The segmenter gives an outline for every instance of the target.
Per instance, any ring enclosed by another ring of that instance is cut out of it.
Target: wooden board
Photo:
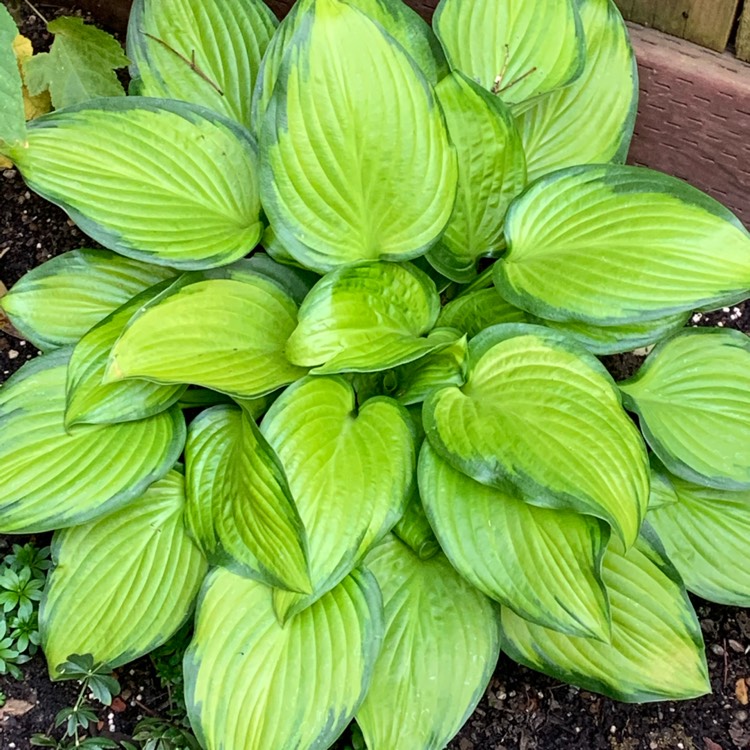
[[[731,34],[740,0],[615,0],[625,17],[632,21],[696,43],[702,46],[719,51],[725,51]]]
[[[727,53],[719,54],[650,29],[631,25],[630,31],[639,64],[640,90],[639,114],[629,161],[675,175],[707,192],[730,208],[750,227],[750,67]]]
[[[740,19],[736,45],[737,51],[737,56],[742,60],[750,62],[750,0],[745,0],[745,4]]]

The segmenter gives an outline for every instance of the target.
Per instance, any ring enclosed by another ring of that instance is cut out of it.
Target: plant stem
[[[86,677],[82,682],[82,686],[73,709],[74,714],[76,717],[76,721],[74,733],[75,747],[80,747],[81,744],[79,734],[79,725],[77,715],[84,701],[86,691],[90,680]]]
[[[47,25],[49,22],[45,17],[29,0],[25,0],[26,3],[33,12]]]

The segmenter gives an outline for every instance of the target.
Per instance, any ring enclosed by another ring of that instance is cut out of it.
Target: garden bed
[[[485,699],[451,747],[456,750],[549,750],[556,748],[647,750],[729,750],[750,748],[750,719],[740,681],[750,677],[750,666],[746,652],[750,647],[750,616],[746,611],[696,602],[707,645],[714,694],[691,702],[628,706],[566,686],[517,666],[503,656]],[[16,170],[5,170],[0,179],[0,205],[4,206],[0,228],[0,279],[8,288],[27,270],[60,253],[83,246],[95,246],[68,219],[64,213],[27,190]],[[68,683],[50,684],[42,657],[36,657],[27,667],[23,683],[0,677],[0,689],[8,700],[0,715],[0,747],[4,750],[28,748],[31,733],[49,731],[56,712],[74,699],[75,689]],[[113,721],[116,737],[126,736],[140,716],[163,713],[168,708],[168,695],[160,686],[148,658],[118,671],[123,693],[111,709],[101,709],[101,731],[108,732]],[[30,345],[0,334],[0,384],[37,351]],[[742,306],[694,321],[699,324],[723,325],[750,332],[750,310]],[[38,19],[29,15],[22,30],[41,50],[49,42]],[[632,358],[611,358],[608,364],[616,375],[632,366]],[[0,555],[12,540],[0,537]],[[746,565],[747,560],[737,560],[737,566]]]

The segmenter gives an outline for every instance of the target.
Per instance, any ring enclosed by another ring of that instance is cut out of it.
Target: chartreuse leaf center
[[[427,436],[435,451],[457,469],[483,484],[516,491],[526,502],[543,507],[566,508],[603,518],[629,544],[634,543],[649,500],[646,451],[641,439],[622,407],[615,385],[600,364],[565,337],[537,326],[501,325],[489,329],[470,343],[470,367],[466,386],[437,390],[425,404],[424,418]]]

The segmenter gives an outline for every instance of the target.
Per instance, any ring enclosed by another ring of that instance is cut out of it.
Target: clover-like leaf
[[[367,557],[367,564],[381,588],[385,611],[385,637],[365,700],[355,716],[370,750],[441,750],[459,730],[478,703],[488,684],[499,654],[499,630],[498,613],[490,601],[459,576],[442,555],[423,561],[395,537],[390,536]]]
[[[94,661],[115,667],[133,660],[165,642],[189,616],[207,569],[205,558],[187,534],[183,519],[185,504],[184,477],[173,470],[125,507],[104,517],[57,533],[53,545],[54,568],[49,578],[40,615],[40,623],[44,650],[53,679],[62,675],[57,671],[71,653],[89,653]]]
[[[450,387],[434,392],[425,403],[424,420],[427,436],[434,449],[453,466],[479,482],[521,494],[525,501],[542,507],[565,508],[592,515],[607,521],[628,544],[635,542],[648,502],[648,466],[645,447],[636,429],[622,407],[618,391],[606,370],[598,361],[565,336],[537,326],[511,324],[492,327],[469,343],[469,376],[465,387]]]

